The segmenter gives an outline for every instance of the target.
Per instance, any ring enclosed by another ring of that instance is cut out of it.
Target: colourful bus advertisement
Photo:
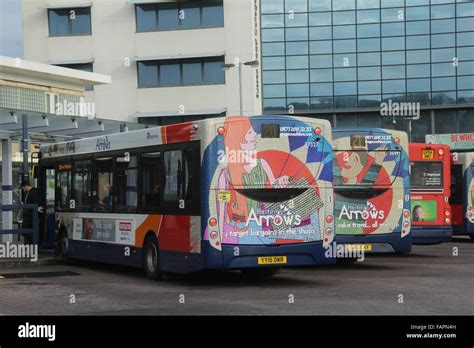
[[[79,259],[142,267],[149,278],[160,279],[162,272],[186,273],[207,269],[235,269],[258,275],[272,275],[279,267],[335,263],[334,257],[325,257],[324,250],[334,239],[331,126],[324,120],[284,116],[224,117],[47,145],[41,148],[40,173],[43,192],[54,205],[48,212],[55,215],[57,224],[57,252],[64,260]]]
[[[474,174],[474,133],[461,133],[457,134],[426,135],[426,142],[430,144],[446,144],[450,147],[451,153],[451,193],[449,201],[452,212],[453,235],[468,235],[474,240],[474,182],[473,178]]]
[[[451,182],[450,171],[450,149],[448,145],[437,145],[418,143],[409,143],[409,151],[411,171],[411,196],[412,226],[413,244],[437,244],[450,241],[452,236],[451,208],[449,203]]]
[[[361,128],[335,128],[333,134],[335,211],[336,231],[336,243],[345,245],[348,250],[360,249],[370,253],[403,253],[411,251],[412,241],[410,218],[410,184],[408,150],[408,138],[406,133],[393,130]]]

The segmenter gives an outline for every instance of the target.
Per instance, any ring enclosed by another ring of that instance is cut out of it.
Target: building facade
[[[412,140],[424,141],[424,134],[439,133],[472,132],[474,128],[474,28],[474,1],[467,0],[261,0],[261,19],[263,99],[263,113],[287,113],[293,111],[297,114],[309,114],[328,119],[336,126],[373,126],[393,127],[408,131],[409,122],[400,118],[387,117],[380,117],[381,103],[420,103],[420,119],[412,122]]]
[[[292,113],[329,119],[335,126],[371,126],[409,130],[414,141],[423,141],[425,134],[474,131],[474,2],[467,0],[203,0],[198,1],[136,0],[55,1],[51,6],[47,0],[23,0],[25,58],[64,66],[112,75],[112,85],[98,87],[85,93],[90,101],[96,101],[97,117],[123,120],[136,119],[145,123],[163,124],[223,115],[240,113],[239,101],[242,94],[242,114]],[[381,117],[380,109],[383,102],[389,104],[414,103],[421,108],[414,121],[392,115]],[[223,71],[222,64],[232,65],[237,60],[241,63],[258,60],[259,67],[242,65],[242,93],[239,92],[239,72],[234,67]]]
[[[96,104],[97,117],[124,121],[137,120],[143,123],[164,124],[208,117],[239,113],[242,98],[242,113],[247,114],[261,114],[261,98],[258,85],[260,73],[257,66],[241,65],[242,96],[239,92],[239,69],[228,66],[228,70],[223,70],[223,64],[244,63],[257,60],[259,47],[254,45],[254,37],[259,32],[258,19],[254,12],[256,0],[209,0],[187,1],[110,0],[74,1],[23,0],[24,51],[25,59],[110,75],[112,79],[112,85],[89,87],[85,99]]]

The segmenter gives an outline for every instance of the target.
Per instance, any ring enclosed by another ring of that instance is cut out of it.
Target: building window
[[[142,61],[138,62],[138,88],[157,87],[166,87],[183,86],[200,85],[225,84],[225,73],[222,67],[224,63],[224,57],[210,58],[185,59],[177,60]]]
[[[60,36],[83,35],[91,35],[91,7],[86,7],[84,8],[54,9],[48,9],[49,31],[49,36]]]
[[[93,72],[93,64],[91,63],[82,63],[78,64],[57,64],[57,66],[78,70],[89,72]],[[94,90],[94,86],[92,85],[86,85],[85,87],[85,91],[92,91]]]
[[[165,3],[136,5],[136,28],[137,32],[142,32],[164,30],[201,29],[202,28],[215,28],[224,26],[224,21],[223,0],[202,0],[200,1],[178,3]]]

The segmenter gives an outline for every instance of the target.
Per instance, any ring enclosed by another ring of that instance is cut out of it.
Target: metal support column
[[[11,139],[3,139],[2,142],[2,205],[11,205],[13,202],[13,188],[12,184],[13,182],[12,178],[13,174],[12,161],[12,143]],[[13,227],[13,211],[2,211],[2,225],[0,230],[11,230]],[[13,235],[2,235],[0,238],[1,242],[13,241]]]
[[[22,116],[22,141],[23,163],[23,181],[28,182],[29,180],[29,146],[28,125],[28,117],[25,113]]]

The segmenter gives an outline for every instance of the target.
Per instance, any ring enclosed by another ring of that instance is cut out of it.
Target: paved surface
[[[416,246],[410,255],[370,256],[365,262],[348,265],[291,269],[286,269],[273,278],[259,281],[243,279],[239,272],[214,272],[183,276],[160,282],[153,282],[144,278],[140,270],[91,263],[72,266],[58,265],[0,270],[0,275],[7,276],[13,273],[38,272],[65,272],[61,276],[45,277],[6,278],[0,280],[0,315],[48,315],[57,314],[64,315],[109,314],[113,315],[208,314],[242,315],[265,314],[273,315],[284,314],[332,315],[383,314],[474,315],[474,242],[465,237],[457,238],[451,243],[433,246]],[[453,247],[458,247],[459,256],[453,256]],[[185,303],[179,303],[180,295],[184,295]],[[294,303],[289,303],[290,295],[294,295]],[[399,295],[403,295],[403,303],[399,303]],[[76,303],[70,303],[73,294]]]

